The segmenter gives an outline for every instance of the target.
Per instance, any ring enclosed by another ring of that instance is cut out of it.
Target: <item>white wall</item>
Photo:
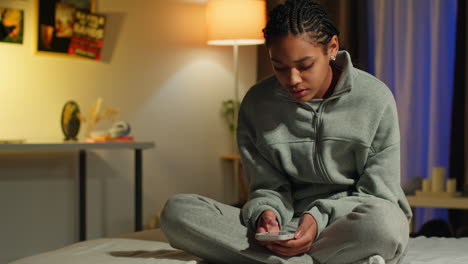
[[[219,156],[230,151],[231,137],[220,114],[221,102],[233,95],[232,52],[230,47],[206,46],[205,41],[204,6],[200,1],[154,0],[98,0],[97,11],[108,16],[103,63],[78,58],[38,54],[34,53],[35,15],[34,1],[2,0],[0,4],[5,7],[16,7],[25,9],[25,39],[23,45],[0,43],[0,139],[23,138],[30,142],[62,139],[59,121],[63,104],[70,99],[76,100],[83,112],[87,112],[97,98],[102,95],[105,106],[120,107],[123,119],[131,123],[134,136],[139,140],[155,140],[157,148],[144,152],[144,225],[161,209],[167,198],[176,193],[187,192],[199,193],[227,203],[235,201],[231,178]],[[7,152],[0,152],[0,263],[74,243],[78,239],[77,188],[77,152]],[[88,238],[95,238],[129,232],[133,230],[133,154],[129,151],[95,151],[88,154]],[[244,92],[256,80],[256,47],[240,47],[241,88]],[[103,121],[101,128],[109,125]],[[79,136],[83,139],[83,128]]]

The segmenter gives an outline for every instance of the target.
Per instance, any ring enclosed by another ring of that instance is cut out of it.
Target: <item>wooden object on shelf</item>
[[[26,140],[24,139],[0,139],[0,144],[22,144],[26,142]]]
[[[432,169],[431,182],[431,188],[432,192],[438,193],[440,192],[444,192],[445,188],[445,179],[446,177],[445,168],[441,167],[435,167]]]
[[[414,196],[423,197],[457,197],[461,196],[461,192],[456,192],[456,187],[457,183],[455,178],[450,178],[446,180],[446,175],[445,168],[441,167],[434,167],[432,171],[431,179],[422,179],[422,189],[416,191]]]
[[[422,182],[422,191],[425,192],[431,192],[431,179],[423,179]]]
[[[455,178],[452,178],[447,180],[446,189],[448,193],[456,193],[456,188],[457,182]]]
[[[233,161],[234,160],[239,160],[240,162],[240,155],[236,154],[225,154],[220,156],[221,158],[221,159],[225,160],[229,160]]]
[[[461,192],[426,192],[418,190],[415,193],[416,196],[429,197],[457,197],[461,196]]]
[[[413,207],[428,207],[437,208],[458,209],[468,209],[468,197],[464,196],[456,197],[449,197],[419,196],[413,195],[415,196],[406,196],[410,206]]]

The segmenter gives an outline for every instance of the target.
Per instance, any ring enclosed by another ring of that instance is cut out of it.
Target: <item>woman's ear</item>
[[[328,53],[332,58],[332,56],[335,57],[339,50],[339,40],[337,35],[334,35],[330,41],[328,45]]]

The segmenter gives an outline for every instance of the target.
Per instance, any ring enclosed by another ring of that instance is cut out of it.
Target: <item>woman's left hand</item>
[[[317,223],[315,219],[312,215],[308,214],[304,214],[301,219],[298,229],[296,230],[294,239],[289,240],[285,241],[274,241],[268,244],[267,248],[279,255],[286,256],[294,256],[302,254],[307,252],[311,249],[313,241],[314,241],[318,230]]]

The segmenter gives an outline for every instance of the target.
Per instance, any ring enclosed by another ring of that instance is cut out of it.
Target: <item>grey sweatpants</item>
[[[172,197],[166,204],[161,216],[161,228],[173,247],[184,250],[204,259],[210,263],[299,263],[303,264],[322,263],[365,263],[368,258],[373,255],[380,255],[390,264],[397,263],[401,260],[406,248],[409,237],[408,222],[399,208],[390,202],[378,200],[368,204],[358,203],[348,214],[334,217],[313,244],[312,248],[309,253],[293,257],[284,257],[276,255],[261,245],[255,240],[254,235],[242,222],[240,209],[213,200],[202,196],[191,194],[179,194]],[[294,218],[291,222],[284,226],[283,229],[296,230],[300,218]]]

